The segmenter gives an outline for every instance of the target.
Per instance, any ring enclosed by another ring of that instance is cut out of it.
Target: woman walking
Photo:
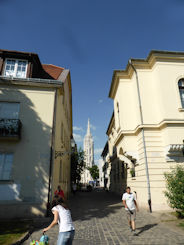
[[[74,226],[72,220],[70,211],[67,206],[64,202],[62,198],[59,196],[55,196],[53,201],[52,204],[52,213],[54,214],[54,218],[51,224],[47,227],[43,229],[43,232],[45,232],[49,230],[51,228],[58,223],[59,225],[59,233],[58,238],[57,245],[72,245],[72,242],[74,237],[75,231]]]

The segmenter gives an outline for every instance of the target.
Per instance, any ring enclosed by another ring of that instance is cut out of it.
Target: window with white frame
[[[179,90],[180,94],[181,104],[182,104],[182,108],[184,108],[184,79],[180,79],[178,83]]]
[[[8,102],[0,102],[0,119],[19,119],[19,113],[20,107],[20,103]]]
[[[26,60],[10,59],[6,59],[5,64],[4,76],[9,77],[9,76],[20,78],[26,78],[27,66],[27,62]]]
[[[11,178],[11,172],[13,160],[13,153],[0,153],[0,180],[10,180]]]

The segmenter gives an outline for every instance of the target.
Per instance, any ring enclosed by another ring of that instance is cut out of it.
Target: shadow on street
[[[139,228],[137,228],[137,230],[141,230],[136,234],[139,235],[145,231],[149,230],[155,226],[159,225],[156,223],[153,224],[149,224]]]
[[[101,218],[106,217],[110,214],[115,213],[117,210],[122,208],[121,199],[121,197],[111,193],[106,192],[102,190],[96,189],[98,190],[94,190],[91,192],[77,192],[77,194],[70,199],[69,204],[72,214],[72,218],[74,221],[79,220],[88,220],[95,217],[96,218]]]

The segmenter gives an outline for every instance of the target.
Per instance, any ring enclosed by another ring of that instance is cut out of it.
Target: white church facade
[[[91,134],[90,127],[90,122],[88,118],[87,132],[84,138],[84,142],[83,146],[85,157],[85,163],[86,167],[83,172],[81,178],[81,182],[84,184],[88,184],[90,183],[88,182],[93,180],[88,169],[86,168],[92,167],[94,164],[94,142]]]

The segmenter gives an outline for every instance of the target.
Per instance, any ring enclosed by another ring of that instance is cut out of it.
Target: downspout
[[[54,155],[55,149],[55,134],[56,118],[56,109],[57,93],[57,89],[55,89],[54,107],[53,117],[52,132],[51,140],[50,155],[50,159],[49,174],[49,178],[48,193],[48,197],[47,206],[46,217],[48,217],[50,212],[50,206],[51,196],[52,192],[51,194],[52,187],[51,182],[52,184],[52,176],[54,161],[55,153]]]
[[[138,97],[139,106],[140,116],[142,128],[141,133],[142,131],[142,136],[144,152],[145,164],[146,171],[147,183],[148,200],[149,209],[150,213],[152,212],[151,199],[151,197],[150,182],[149,175],[148,164],[147,155],[145,139],[144,126],[143,116],[141,100],[140,93],[139,81],[138,76],[137,70],[136,70],[131,61],[131,59],[130,58],[129,63],[135,72],[136,78],[137,91]]]

